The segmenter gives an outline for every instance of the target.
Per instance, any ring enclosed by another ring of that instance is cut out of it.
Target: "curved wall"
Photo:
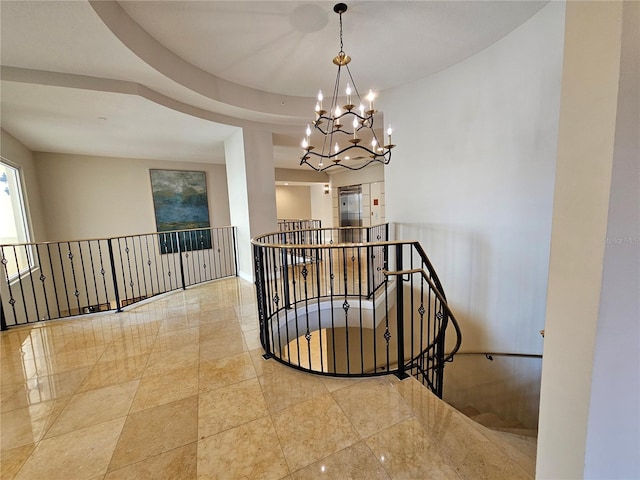
[[[386,119],[393,124],[396,149],[393,162],[385,168],[387,219],[396,224],[396,238],[418,239],[425,248],[441,278],[453,309],[461,321],[464,334],[463,351],[486,350],[541,354],[543,338],[538,333],[544,326],[559,109],[564,27],[564,4],[552,2],[514,31],[477,55],[421,81],[381,94]]]

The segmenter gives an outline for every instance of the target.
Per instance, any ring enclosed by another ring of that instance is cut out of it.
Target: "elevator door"
[[[358,227],[362,226],[362,188],[360,184],[355,186],[339,187],[339,205],[340,227]],[[361,242],[361,229],[350,229],[342,231],[341,241],[346,242]]]

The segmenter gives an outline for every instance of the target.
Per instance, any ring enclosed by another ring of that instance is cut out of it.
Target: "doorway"
[[[362,227],[362,185],[352,185],[354,186],[339,187],[338,191],[339,209],[339,215],[340,227]],[[353,242],[358,243],[362,241],[361,229],[348,229],[341,231],[341,242]]]

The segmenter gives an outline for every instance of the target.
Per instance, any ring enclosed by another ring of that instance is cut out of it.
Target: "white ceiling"
[[[331,60],[339,50],[338,17],[332,10],[334,2],[266,1],[140,1],[132,2],[43,1],[0,1],[2,85],[1,93],[1,127],[34,151],[223,163],[223,141],[237,126],[254,126],[276,132],[276,167],[298,167],[298,150],[289,146],[311,116],[316,90],[331,91],[336,72]],[[420,79],[475,54],[523,23],[546,3],[542,1],[418,1],[351,1],[344,17],[344,50],[354,59],[349,66],[360,91],[382,90]]]
[[[216,124],[165,107],[135,95],[13,82],[3,82],[2,93],[2,119],[10,119],[11,128],[21,132],[21,140],[35,151],[61,152],[76,154],[133,158],[147,158],[224,164],[224,140],[235,131],[238,127]]]

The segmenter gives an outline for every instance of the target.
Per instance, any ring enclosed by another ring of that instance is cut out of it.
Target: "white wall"
[[[151,189],[149,169],[193,170],[206,172],[210,222],[212,226],[230,225],[226,175],[224,165],[86,156],[48,153],[35,153],[35,163],[38,174],[40,195],[42,199],[44,221],[46,228],[48,241],[90,238],[101,238],[157,231]]]
[[[276,193],[276,210],[278,219],[312,219],[310,191],[310,186],[296,186],[290,185],[288,186],[276,186],[275,195]]]
[[[526,23],[475,56],[421,81],[380,93],[380,103],[386,119],[394,124],[394,159],[385,169],[386,208],[387,220],[396,224],[396,238],[420,240],[439,274],[453,310],[462,323],[463,350],[486,350],[541,354],[543,341],[538,332],[544,327],[546,294],[562,61],[564,4],[553,2],[544,7]]]
[[[272,134],[266,131],[244,128],[231,135],[225,142],[225,157],[230,197],[230,213],[231,221],[237,228],[238,256],[238,274],[246,280],[253,281],[254,272],[251,239],[262,234],[277,230],[274,159]]]

